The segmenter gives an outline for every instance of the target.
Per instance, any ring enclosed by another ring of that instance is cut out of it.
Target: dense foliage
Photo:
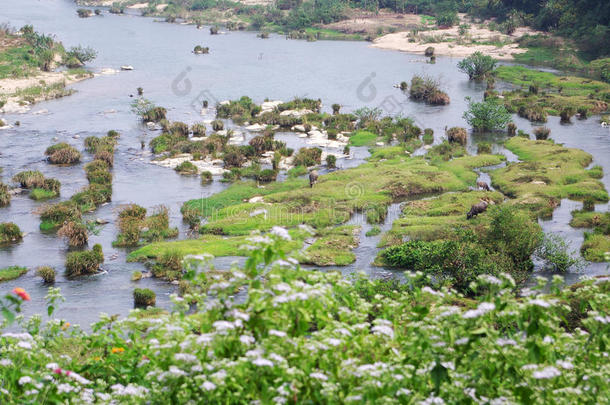
[[[43,326],[39,317],[22,322],[24,332],[1,334],[0,400],[7,404],[44,402],[65,403],[111,402],[122,403],[248,403],[256,400],[266,403],[457,403],[594,403],[609,396],[607,378],[610,371],[605,352],[609,344],[608,280],[590,280],[560,292],[561,278],[555,278],[549,294],[540,293],[546,280],[517,298],[511,276],[479,277],[473,285],[478,297],[471,301],[448,289],[434,290],[427,286],[426,278],[418,274],[403,283],[357,277],[350,281],[337,273],[306,271],[283,259],[278,240],[287,234],[278,230],[277,236],[253,236],[251,255],[243,269],[233,268],[222,281],[215,281],[199,256],[186,259],[191,286],[183,298],[175,297],[176,310],[169,314],[157,309],[136,310],[124,321],[104,315],[89,334],[63,320],[53,320]],[[234,291],[248,289],[243,301],[234,300]],[[21,289],[11,299],[30,299]],[[189,302],[199,309],[189,313]],[[50,290],[49,301],[57,294]]]

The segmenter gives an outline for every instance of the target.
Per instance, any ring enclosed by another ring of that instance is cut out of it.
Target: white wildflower
[[[197,357],[191,354],[185,353],[177,353],[174,355],[174,359],[178,361],[182,361],[191,363],[193,362],[197,362]]]
[[[286,333],[285,332],[272,329],[270,330],[269,331],[269,335],[280,337],[286,337]]]
[[[362,396],[360,395],[354,395],[350,396],[347,396],[345,399],[346,402],[361,402],[362,400]]]
[[[551,306],[550,303],[542,299],[536,298],[537,299],[530,300],[529,303],[533,305],[539,306],[545,308],[547,308]]]
[[[408,396],[412,393],[411,392],[409,389],[403,388],[401,388],[397,390],[396,395],[399,396],[403,395]]]
[[[275,235],[283,239],[287,240],[291,240],[291,237],[286,229],[278,226],[274,226],[271,230],[271,234]]]
[[[546,367],[542,370],[533,372],[532,376],[536,379],[548,379],[556,377],[557,377],[562,374],[561,373],[558,369],[552,366],[548,366],[550,367]]]
[[[219,321],[215,321],[212,326],[219,331],[223,332],[221,331],[231,330],[235,328],[235,326],[232,322],[226,321],[221,321],[223,320]]]
[[[66,383],[62,383],[57,385],[57,390],[58,394],[67,393],[69,393],[75,390],[75,389],[76,388],[71,385]]]
[[[461,316],[466,319],[476,318],[485,314],[495,309],[495,304],[487,302],[481,302],[477,308],[477,309],[467,311]]]
[[[506,346],[508,345],[513,346],[517,345],[517,342],[515,340],[511,339],[498,338],[496,341],[496,344],[500,346]]]
[[[25,349],[32,349],[32,344],[28,341],[20,341],[17,343],[17,347]]]
[[[502,286],[502,281],[496,277],[488,274],[483,274],[485,275],[480,275],[478,278],[490,284]]]
[[[521,369],[526,370],[530,370],[537,369],[538,367],[538,365],[534,364],[526,364],[521,367]]]
[[[252,361],[253,364],[260,367],[265,367],[265,366],[269,367],[273,367],[275,365],[270,360],[260,357],[253,360]]]
[[[568,361],[561,360],[557,360],[556,363],[558,366],[564,369],[573,369],[574,367],[572,363]]]
[[[456,345],[463,345],[469,342],[469,338],[465,337],[463,338],[457,339],[455,342]]]
[[[0,360],[0,366],[5,367],[7,367],[13,365],[13,364],[12,360],[5,358],[1,359]]]
[[[247,335],[241,335],[239,339],[242,344],[246,345],[250,345],[254,343],[255,342],[255,338],[251,336]]]
[[[216,387],[217,386],[213,383],[209,381],[205,381],[202,385],[202,388],[207,391],[211,391],[215,389]]]
[[[327,381],[328,379],[328,377],[324,374],[320,372],[314,372],[309,374],[310,377],[313,378],[323,381]]]
[[[610,323],[610,316],[595,316],[594,319],[595,320],[598,322],[603,323],[601,324],[606,324]]]
[[[22,376],[18,381],[19,385],[31,384],[33,381],[31,377],[29,376]]]
[[[172,365],[169,368],[168,373],[174,376],[182,376],[186,375],[185,371],[182,370],[176,366]]]

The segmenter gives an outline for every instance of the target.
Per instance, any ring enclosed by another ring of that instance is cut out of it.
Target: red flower
[[[26,301],[30,301],[30,295],[22,288],[21,288],[18,287],[13,289],[13,293],[20,297],[22,300]]]

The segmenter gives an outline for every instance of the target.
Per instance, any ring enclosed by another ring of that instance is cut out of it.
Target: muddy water
[[[57,178],[62,182],[61,199],[66,199],[86,184],[82,164],[71,167],[54,167],[42,161],[44,149],[56,141],[66,141],[82,149],[82,140],[89,135],[101,136],[109,129],[119,130],[122,135],[116,152],[112,202],[87,216],[112,221],[91,237],[90,244],[101,243],[105,253],[104,274],[67,281],[61,275],[67,249],[63,240],[38,231],[39,219],[33,212],[42,204],[31,201],[26,195],[15,197],[9,207],[0,209],[0,222],[14,221],[27,233],[22,243],[0,249],[0,266],[21,265],[33,268],[40,265],[52,265],[58,270],[58,285],[67,299],[58,314],[73,323],[88,324],[97,319],[100,312],[125,314],[132,306],[131,272],[144,268],[140,263],[125,263],[126,250],[111,247],[117,231],[113,222],[119,205],[133,202],[151,208],[163,203],[170,208],[172,225],[180,228],[180,239],[188,236],[178,210],[185,200],[208,196],[223,189],[224,185],[217,181],[202,188],[197,178],[181,177],[171,170],[148,164],[150,156],[139,148],[141,140],[147,141],[157,135],[139,124],[129,107],[137,87],[143,87],[146,97],[169,108],[169,119],[191,123],[212,117],[213,109],[201,117],[200,104],[204,98],[213,104],[217,101],[248,95],[260,103],[266,98],[288,100],[296,96],[321,98],[327,111],[332,103],[340,103],[347,112],[363,106],[382,108],[386,114],[400,114],[413,117],[419,126],[433,128],[437,144],[446,126],[465,126],[462,114],[466,107],[465,96],[481,99],[484,85],[470,82],[455,67],[457,59],[438,57],[435,65],[427,64],[420,56],[369,48],[365,42],[321,42],[290,41],[276,34],[267,40],[258,39],[254,33],[232,32],[211,37],[207,29],[163,23],[131,15],[119,16],[107,14],[82,20],[75,15],[76,6],[70,0],[0,0],[0,22],[7,22],[16,27],[32,23],[38,31],[55,34],[67,47],[80,44],[98,49],[98,58],[88,67],[97,73],[106,68],[119,69],[121,65],[132,65],[136,70],[101,76],[73,85],[77,93],[67,98],[36,104],[29,113],[3,116],[11,123],[19,119],[21,126],[0,131],[0,164],[5,182],[22,169],[41,170],[46,176]],[[565,127],[552,117],[549,121],[553,139],[592,153],[597,163],[610,173],[610,130],[601,128],[595,117]],[[408,101],[393,85],[421,73],[438,77],[452,100],[448,107],[432,107]],[[0,285],[0,295],[19,285],[31,292],[33,302],[27,306],[27,314],[43,312],[46,289],[31,269],[24,277]],[[563,202],[552,220],[541,223],[546,231],[563,231],[574,246],[579,247],[582,231],[567,228],[572,202]],[[356,264],[344,270],[364,269],[373,275],[384,270],[371,267],[379,237],[364,237],[369,226],[364,224]],[[158,280],[144,279],[136,285],[155,290],[159,306],[169,307],[169,296],[176,286]],[[359,165],[367,155],[366,149],[352,148],[352,159],[340,159],[337,166],[344,168]],[[211,54],[196,56],[190,51],[198,44],[211,47]],[[476,150],[476,142],[502,140],[477,135],[469,140],[469,148]],[[383,228],[388,230],[400,207],[393,207]],[[605,271],[603,265],[590,265],[584,273],[597,274]],[[519,128],[531,132],[531,124],[516,117]],[[236,258],[224,258],[217,260],[217,266],[227,266]],[[296,137],[288,140],[292,147],[305,144]],[[606,175],[603,180],[608,189],[610,185]]]

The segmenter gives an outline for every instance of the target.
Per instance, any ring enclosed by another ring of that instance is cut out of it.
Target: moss
[[[359,146],[370,146],[374,145],[377,138],[377,135],[371,132],[360,130],[350,136],[349,141],[349,145],[358,147]]]
[[[12,280],[17,278],[23,275],[28,271],[27,268],[23,267],[15,266],[11,266],[1,269],[0,270],[0,282],[3,282]]]
[[[0,244],[14,243],[20,241],[22,238],[22,233],[19,227],[15,224],[11,222],[5,223],[0,223]]]

